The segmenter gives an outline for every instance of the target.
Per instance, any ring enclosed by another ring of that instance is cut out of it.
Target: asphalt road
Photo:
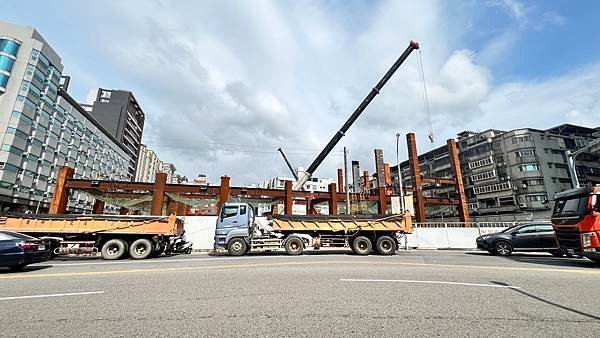
[[[455,251],[408,251],[389,257],[375,256],[361,257],[340,253],[314,254],[295,257],[256,255],[238,258],[191,255],[140,261],[60,260],[32,266],[22,273],[0,272],[0,331],[3,336],[80,336],[84,334],[99,336],[159,336],[344,336],[407,335],[426,336],[597,336],[600,331],[600,297],[598,293],[600,267],[581,259],[559,259],[546,255],[519,255],[508,259],[480,253]]]

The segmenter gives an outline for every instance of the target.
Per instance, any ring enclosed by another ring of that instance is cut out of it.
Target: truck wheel
[[[141,238],[134,241],[131,245],[129,250],[130,256],[134,259],[143,259],[147,258],[152,254],[153,248],[151,241],[145,238]]]
[[[241,256],[246,252],[247,246],[246,242],[241,238],[234,238],[229,241],[227,248],[229,255],[236,256]]]
[[[364,236],[359,236],[354,239],[352,246],[353,251],[357,254],[360,255],[369,255],[372,251],[372,244],[370,240],[366,237]]]
[[[376,241],[376,250],[379,254],[384,255],[393,255],[397,249],[397,243],[392,237],[384,235],[385,236],[380,236]]]
[[[513,249],[510,243],[509,243],[505,241],[499,241],[494,245],[494,249],[497,254],[501,256],[507,256],[511,255]]]
[[[288,255],[300,255],[303,253],[304,245],[303,240],[299,237],[296,236],[292,236],[286,240],[284,247]]]
[[[105,243],[102,247],[101,252],[103,259],[110,260],[115,260],[123,258],[127,250],[127,245],[124,240],[118,239],[111,239]]]

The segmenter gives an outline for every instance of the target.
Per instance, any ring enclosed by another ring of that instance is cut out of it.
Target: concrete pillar
[[[60,168],[58,173],[54,191],[49,210],[49,214],[65,214],[68,202],[69,189],[66,186],[67,180],[73,178],[74,169],[66,166]]]
[[[165,187],[167,178],[167,173],[159,172],[155,174],[155,180],[153,190],[153,196],[151,204],[151,210],[150,215],[162,215],[162,211],[163,207]]]
[[[338,200],[337,192],[335,183],[330,183],[328,187],[329,192],[330,196],[329,203],[329,214],[332,215],[336,215],[338,214],[337,210]]]

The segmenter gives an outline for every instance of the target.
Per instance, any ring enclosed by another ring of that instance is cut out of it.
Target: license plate
[[[570,254],[574,254],[574,252],[575,254],[574,249],[567,249],[567,252]]]
[[[45,248],[45,245],[38,245],[38,250],[45,250],[46,246]]]

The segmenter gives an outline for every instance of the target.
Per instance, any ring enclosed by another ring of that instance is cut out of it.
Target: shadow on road
[[[311,256],[328,255],[332,255],[336,254],[341,255],[355,255],[350,249],[345,250],[343,249],[334,250],[328,249],[323,250],[307,250],[302,253],[302,255]],[[290,256],[284,251],[261,251],[259,252],[250,252],[244,255],[246,256]],[[210,256],[228,256],[227,252],[211,252],[207,254]],[[230,257],[235,257],[234,255]]]
[[[53,266],[51,265],[36,265],[34,266],[27,266],[20,271],[16,272],[11,271],[7,268],[0,267],[0,275],[3,274],[15,273],[19,274],[29,272],[37,271],[47,269]]]
[[[600,265],[584,258],[566,257],[555,257],[549,254],[543,253],[514,253],[509,256],[500,256],[494,255],[481,251],[475,251],[471,252],[465,252],[465,254],[470,255],[496,257],[521,263],[525,263],[556,266],[567,267],[592,268],[600,268]]]
[[[534,299],[539,301],[553,306],[571,312],[593,319],[600,321],[600,317],[571,308],[545,299],[528,292],[521,289],[513,288],[509,288],[513,291]],[[504,286],[511,286],[508,284],[503,282],[491,281],[491,283]]]

